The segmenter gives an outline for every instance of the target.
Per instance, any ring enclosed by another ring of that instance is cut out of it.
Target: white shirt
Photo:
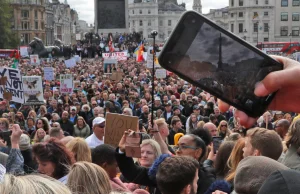
[[[85,140],[88,145],[90,148],[94,148],[98,146],[99,145],[100,145],[104,144],[104,141],[103,140],[99,140],[95,135],[94,132],[93,134],[86,138]]]
[[[67,184],[68,176],[69,175],[65,175],[65,176],[57,180],[60,182],[66,185]]]

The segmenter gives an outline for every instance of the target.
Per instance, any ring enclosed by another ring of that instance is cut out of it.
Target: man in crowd
[[[60,125],[63,131],[67,132],[68,134],[72,136],[74,131],[74,125],[69,119],[69,113],[67,111],[63,111],[62,116],[62,117],[58,122]]]
[[[288,131],[290,124],[290,122],[289,121],[285,119],[280,119],[282,120],[278,120],[275,125],[275,130],[281,138],[283,141]]]
[[[207,129],[210,133],[212,137],[217,136],[217,129],[216,125],[210,122],[206,123],[205,123],[203,127],[205,129]]]
[[[95,147],[104,143],[104,133],[105,123],[105,119],[101,117],[97,117],[93,120],[93,124],[92,131],[93,129],[93,134],[86,138],[86,141],[89,147],[91,148],[95,148]]]
[[[73,105],[70,109],[70,118],[69,119],[73,124],[74,126],[76,124],[78,116],[77,113],[77,108],[74,106]]]
[[[59,127],[52,127],[49,133],[49,136],[52,137],[56,138],[56,139],[60,140],[65,137],[64,134],[63,130]]]
[[[171,125],[172,129],[171,127],[170,132],[168,138],[168,142],[170,145],[174,145],[174,137],[177,133],[181,133],[185,134],[185,132],[182,128],[183,124],[182,126],[181,120],[177,117],[173,117],[172,122],[171,120]]]

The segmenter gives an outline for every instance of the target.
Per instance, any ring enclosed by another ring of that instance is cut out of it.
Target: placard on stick
[[[105,132],[104,143],[107,144],[111,145],[115,147],[118,147],[119,142],[121,139],[123,135],[126,130],[130,129],[134,131],[138,131],[138,117],[135,117],[117,114],[109,113],[107,113],[106,116]]]

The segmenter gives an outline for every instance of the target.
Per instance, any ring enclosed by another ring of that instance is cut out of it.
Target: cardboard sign
[[[8,102],[12,100],[12,93],[4,91],[3,94],[3,99],[7,100]]]
[[[115,81],[119,82],[118,81],[122,80],[123,76],[123,72],[113,72],[111,76],[111,80]]]
[[[20,55],[23,57],[28,57],[29,56],[28,51],[28,47],[26,46],[20,46]]]
[[[106,59],[109,58],[117,59],[117,61],[123,61],[127,60],[127,51],[124,51],[122,52],[105,53],[102,53],[102,58]]]
[[[30,61],[31,65],[40,65],[40,60],[38,55],[30,55]]]
[[[129,157],[140,158],[141,156],[141,152],[140,143],[141,137],[139,133],[131,132],[133,133],[131,133],[127,135],[126,136],[125,148],[126,156]]]
[[[39,76],[23,76],[22,78],[23,82],[24,92],[25,101],[24,105],[42,105],[44,104],[43,89],[42,82],[42,78]]]
[[[138,130],[138,117],[135,117],[117,114],[109,113],[107,113],[106,116],[105,135],[104,139],[104,143],[107,144],[111,145],[115,147],[118,147],[119,142],[121,139],[125,131],[127,131],[129,129],[136,131]]]
[[[0,80],[0,85],[5,85],[7,81],[7,77],[1,77]]]
[[[104,73],[107,74],[111,74],[114,70],[115,69],[117,68],[117,61],[116,59],[108,58],[109,59],[105,59],[104,62],[103,69],[104,67]]]
[[[73,78],[72,74],[63,74],[65,75],[60,75],[60,93],[67,94],[72,93],[73,91]]]
[[[44,67],[44,79],[50,81],[54,80],[54,69],[51,67]]]
[[[65,60],[65,64],[67,68],[72,68],[76,66],[76,59],[74,58],[70,58],[72,59]]]
[[[24,95],[22,79],[21,77],[20,70],[11,68],[4,67],[0,67],[0,76],[2,87],[0,87],[0,98],[1,98],[5,97],[3,96],[4,92],[8,92],[12,94],[12,101],[23,104],[24,102]],[[6,78],[6,82],[5,80]]]
[[[155,73],[156,78],[160,78],[158,79],[162,78],[166,78],[166,75],[167,73],[165,69],[157,69]]]

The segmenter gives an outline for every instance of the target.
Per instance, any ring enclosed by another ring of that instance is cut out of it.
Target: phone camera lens
[[[194,24],[196,22],[195,18],[194,20],[193,18],[191,22]]]

